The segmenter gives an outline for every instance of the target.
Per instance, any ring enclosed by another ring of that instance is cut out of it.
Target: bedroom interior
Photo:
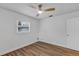
[[[79,23],[79,3],[0,3],[0,55],[3,56],[79,56],[79,39],[78,41],[79,37],[79,25],[78,27]]]

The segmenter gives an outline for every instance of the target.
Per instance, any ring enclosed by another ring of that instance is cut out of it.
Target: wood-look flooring
[[[47,43],[41,42],[37,42],[35,43],[30,45],[19,49],[15,51],[13,51],[2,56],[79,56],[79,51],[77,51],[70,49],[59,46],[53,45]]]

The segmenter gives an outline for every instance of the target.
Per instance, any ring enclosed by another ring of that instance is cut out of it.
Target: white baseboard
[[[52,44],[63,47],[74,50],[79,51],[79,49],[76,49],[69,47],[66,45],[56,43],[43,40],[40,41],[43,42],[47,43]]]
[[[36,42],[38,41],[34,41],[32,42],[31,42],[27,44],[21,44],[23,45],[16,47],[18,48],[12,48],[12,49],[0,52],[0,56],[13,51],[21,48],[27,46]]]
[[[0,51],[0,55],[4,55],[5,54],[13,51],[21,48],[29,45],[39,41],[47,43],[56,45],[60,46],[71,49],[76,50],[76,49],[70,48],[65,45],[60,44],[56,43],[43,40],[36,40],[38,41],[34,41],[27,44],[22,44],[24,45],[19,46],[16,48],[15,48],[8,50],[1,52]],[[77,51],[78,51],[79,50],[77,50]]]
[[[42,40],[41,41],[41,42],[45,42],[51,44],[53,44],[59,46],[66,47],[66,45],[56,43],[48,41]]]

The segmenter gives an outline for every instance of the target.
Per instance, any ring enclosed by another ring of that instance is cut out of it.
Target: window
[[[18,27],[17,25],[17,31],[22,33],[23,32],[30,32],[30,23],[26,21],[19,20],[17,23]]]

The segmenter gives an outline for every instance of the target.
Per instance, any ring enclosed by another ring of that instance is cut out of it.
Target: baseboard
[[[3,52],[0,52],[0,55],[4,55],[5,54],[13,51],[21,48],[32,44],[36,42],[43,42],[53,45],[51,44],[55,45],[67,48],[78,51],[78,50],[70,48],[65,45],[60,44],[56,43],[43,40],[37,40],[39,41],[34,41],[30,43],[26,44],[24,44],[16,48],[11,49]]]
[[[45,42],[51,44],[53,44],[59,46],[66,47],[67,49],[67,46],[62,44],[51,42],[43,40],[39,40],[42,42]]]
[[[31,42],[27,44],[24,44],[16,48],[15,48],[8,50],[1,52],[0,51],[0,56],[5,54],[16,50],[21,48],[32,44],[38,41],[33,41],[35,42]]]
[[[43,42],[53,45],[51,44],[59,46],[66,48],[77,51],[79,51],[78,49],[74,49],[74,48],[67,47],[67,45],[57,44],[59,43],[50,42],[43,40],[39,41],[42,42]]]

